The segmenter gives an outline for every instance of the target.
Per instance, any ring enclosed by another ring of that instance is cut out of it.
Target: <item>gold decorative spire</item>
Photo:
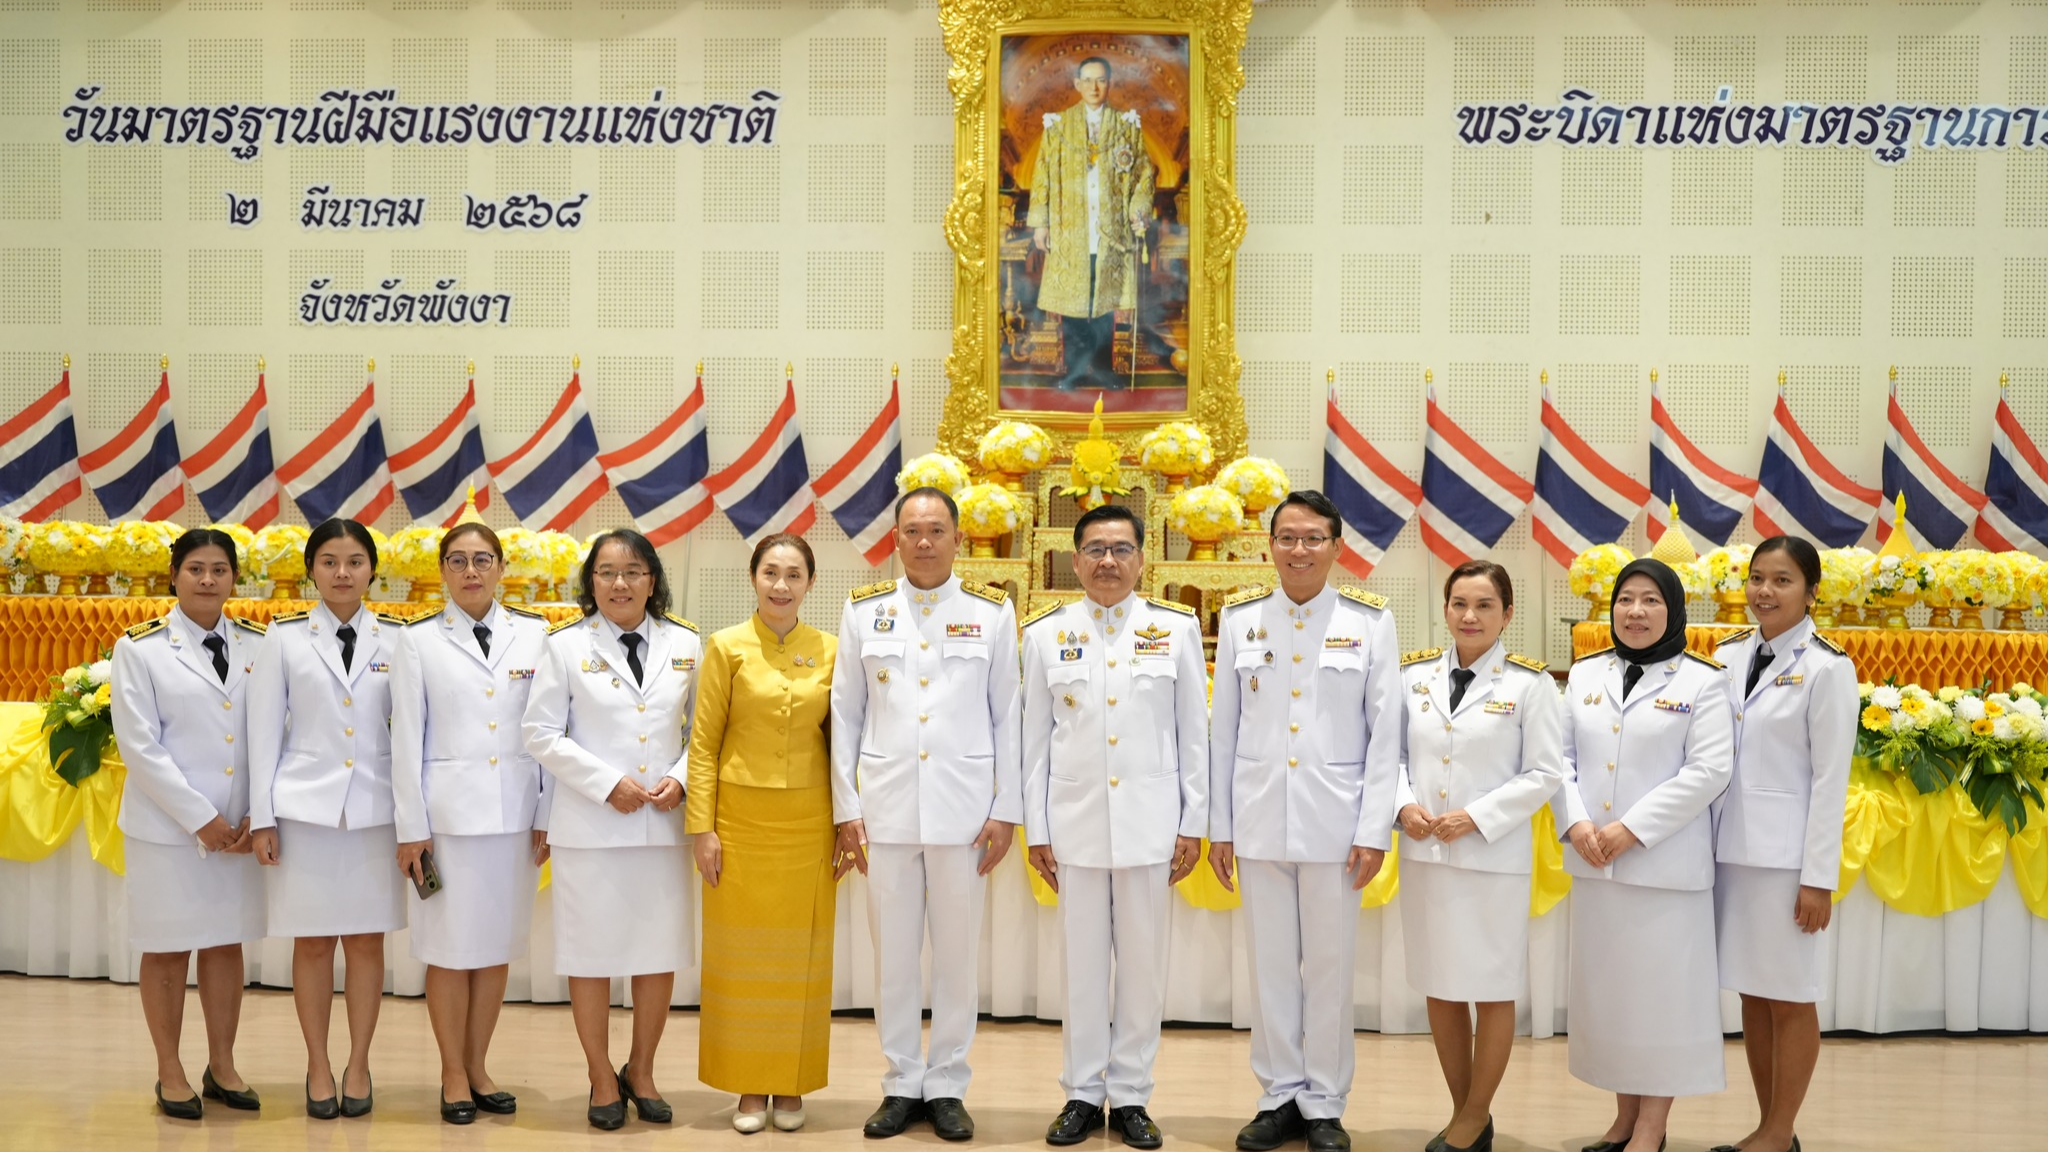
[[[258,369],[259,373],[265,372],[267,368],[267,358],[259,353],[258,364]]]
[[[475,362],[473,358],[467,360],[467,373],[472,377],[475,373]]]
[[[473,481],[468,487],[467,497],[463,510],[455,522],[456,526],[469,523],[486,524],[484,518],[480,515],[476,502],[476,491]]]
[[[1903,559],[1913,557],[1916,553],[1910,541],[1905,520],[1906,504],[1903,491],[1899,491],[1895,501],[1895,513],[1892,530],[1884,545],[1879,551],[1878,556],[1897,556]]]
[[[374,373],[376,369],[376,363],[374,357],[369,357],[366,362],[366,368],[369,373]]]
[[[62,366],[67,372],[71,366],[71,358],[67,352],[62,357]]]
[[[167,353],[160,355],[160,371],[167,371],[169,362]]]
[[[580,370],[580,354],[572,354],[572,370]]]
[[[1674,492],[1669,503],[1670,525],[1652,548],[1650,556],[1675,568],[1680,565],[1693,563],[1698,559],[1698,555],[1688,535],[1682,528],[1679,509]]]

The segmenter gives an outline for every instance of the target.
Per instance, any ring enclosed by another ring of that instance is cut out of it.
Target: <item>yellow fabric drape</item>
[[[2042,809],[2029,803],[2029,821],[2025,832],[2008,840],[2007,854],[2012,864],[2017,888],[2024,904],[2036,916],[2048,919],[2048,827],[2044,827]]]
[[[125,843],[117,822],[126,768],[110,745],[98,772],[74,789],[51,768],[40,705],[16,702],[0,702],[0,858],[25,862],[43,860],[68,841],[81,824],[85,825],[92,857],[117,875],[125,871]]]
[[[1879,683],[1891,680],[1931,687],[1944,685],[1976,686],[1988,677],[1994,690],[2003,690],[2018,682],[2040,684],[2048,680],[2048,633],[1991,630],[1839,628],[1822,630],[1822,634],[1842,648],[1854,663],[1860,680]],[[1611,644],[1609,624],[1581,621],[1572,627],[1574,659]],[[1739,629],[1725,624],[1687,627],[1688,648],[1711,656],[1716,642]]]

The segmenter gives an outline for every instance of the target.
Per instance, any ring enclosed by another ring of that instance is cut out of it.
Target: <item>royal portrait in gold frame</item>
[[[1234,111],[1243,76],[1239,58],[1251,10],[1250,0],[1008,0],[939,0],[955,110],[955,188],[944,228],[955,258],[955,321],[939,447],[971,460],[980,434],[997,419],[1031,419],[1066,441],[1084,431],[1096,398],[1104,398],[1103,423],[1123,441],[1167,419],[1195,419],[1214,436],[1219,460],[1243,453],[1245,431],[1233,318],[1233,267],[1246,219],[1234,187]],[[1094,167],[1094,193],[1084,200],[1073,174]]]

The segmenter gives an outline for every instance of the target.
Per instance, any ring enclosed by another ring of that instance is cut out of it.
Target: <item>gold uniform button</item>
[[[921,687],[929,685],[929,679],[925,677],[921,677],[919,681]]]
[[[1739,711],[1735,713],[1735,718],[1738,720],[1742,719],[1742,713]]]
[[[643,713],[647,710],[645,704],[638,704],[636,707],[637,711]]]
[[[1301,654],[1297,653],[1292,656],[1292,661],[1299,664],[1303,658]]]
[[[1298,766],[1298,759],[1294,757],[1288,757],[1288,766],[1293,767]]]
[[[1439,793],[1440,798],[1447,798],[1447,789],[1440,788]]]
[[[919,760],[927,760],[929,757],[929,752],[925,750],[921,750],[919,753]]]
[[[1106,635],[1113,636],[1117,629],[1113,626],[1106,626],[1105,631]]]
[[[498,724],[494,721],[490,721],[488,724],[488,728],[494,731]]]
[[[929,719],[929,714],[920,714],[919,719],[920,723],[927,723]]]
[[[1296,620],[1293,625],[1296,630],[1303,630],[1305,626],[1304,622],[1300,620]]]
[[[1618,723],[1612,724],[1612,730],[1617,733],[1619,732],[1620,726]]]
[[[1445,764],[1449,764],[1451,758],[1447,755],[1441,756],[1441,762]]]
[[[224,710],[230,710],[232,707],[232,701],[223,701],[222,706]]]
[[[1301,696],[1301,691],[1298,687],[1294,689],[1291,689],[1291,695],[1297,698]]]
[[[233,768],[231,767],[224,770],[224,774],[228,776],[232,776],[234,772]]]
[[[1298,733],[1300,729],[1300,725],[1297,723],[1291,723],[1289,727],[1290,732]]]
[[[231,733],[230,735],[225,736],[225,742],[229,744],[233,744],[235,739]]]
[[[1107,704],[1114,707],[1117,703],[1117,698],[1112,696],[1107,698]]]
[[[920,641],[920,650],[928,650],[929,646],[929,641]]]
[[[1119,782],[1119,778],[1115,776],[1111,776],[1108,781],[1110,786],[1113,788],[1118,786]]]
[[[1445,731],[1452,731],[1452,725],[1448,722],[1443,725]]]
[[[346,727],[343,735],[352,737],[354,732],[353,727]]]
[[[638,738],[639,742],[643,743],[647,742],[648,738],[645,734],[641,734]]]
[[[1612,773],[1615,769],[1615,763],[1611,761],[1606,763],[1606,769]]]
[[[495,693],[495,688],[486,688],[485,693],[487,697],[494,697]]]
[[[493,756],[487,761],[492,765],[496,765],[498,762],[498,757]]]
[[[1108,744],[1115,746],[1118,742],[1118,736],[1114,735],[1110,735],[1107,739]]]
[[[645,764],[638,767],[638,771],[643,774],[647,771]]]
[[[1607,802],[1604,802],[1603,807],[1606,810],[1611,810],[1613,806],[1611,801]]]
[[[352,706],[352,697],[344,697],[341,703],[345,706]]]
[[[349,758],[344,760],[344,766],[347,767],[352,768],[354,762],[352,758]]]
[[[1117,661],[1114,657],[1107,659],[1107,665],[1110,667],[1114,667],[1116,665]]]

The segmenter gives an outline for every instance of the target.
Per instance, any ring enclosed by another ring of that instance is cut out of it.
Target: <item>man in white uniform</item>
[[[1016,617],[1004,591],[952,575],[961,534],[954,500],[939,489],[921,487],[898,499],[894,534],[905,577],[855,589],[843,611],[831,697],[831,761],[839,868],[857,867],[869,878],[869,911],[879,976],[875,1015],[887,1065],[883,1101],[864,1126],[868,1138],[894,1137],[925,1116],[943,1140],[968,1140],[974,1125],[962,1101],[972,1073],[967,1062],[978,1011],[978,946],[989,873],[1008,854],[1022,810],[1019,782],[1018,648]],[[922,948],[928,929],[931,943],[931,1031],[928,1059],[922,1048]]]
[[[1219,615],[1210,754],[1210,863],[1226,887],[1242,882],[1253,984],[1252,1064],[1262,1092],[1256,1117],[1236,1136],[1238,1149],[1263,1152],[1305,1135],[1313,1152],[1341,1152],[1351,1144],[1341,1121],[1354,1072],[1353,959],[1360,890],[1378,873],[1391,840],[1402,742],[1402,685],[1394,620],[1382,596],[1326,583],[1343,541],[1338,509],[1319,491],[1292,492],[1276,509],[1270,527],[1279,587],[1248,590],[1230,598]]]
[[[1208,723],[1202,637],[1192,608],[1133,595],[1143,570],[1142,525],[1127,508],[1108,504],[1085,513],[1076,524],[1074,566],[1086,598],[1032,614],[1024,638],[1024,711],[1025,819],[1031,865],[1058,894],[1065,949],[1064,1057],[1061,1084],[1068,1101],[1046,1133],[1050,1145],[1078,1144],[1108,1119],[1130,1148],[1159,1148],[1161,1133],[1147,1112],[1160,1033],[1167,957],[1168,890],[1197,866],[1206,817]]]

